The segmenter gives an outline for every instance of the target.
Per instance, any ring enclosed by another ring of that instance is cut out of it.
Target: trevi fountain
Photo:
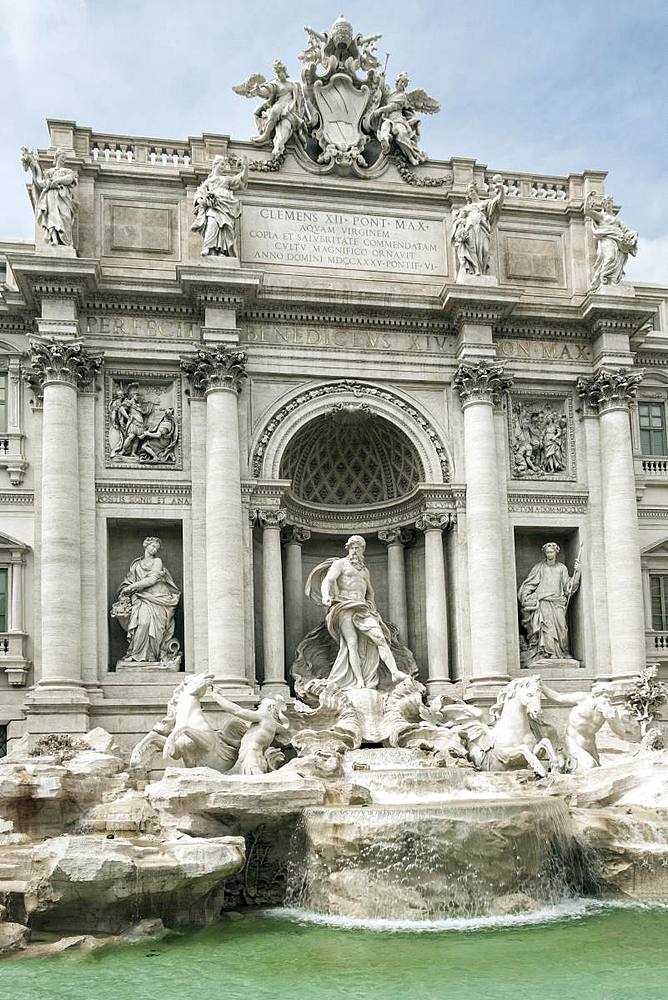
[[[401,74],[387,78],[377,52],[378,34],[358,34],[343,16],[327,30],[308,29],[298,80],[277,59],[271,80],[255,72],[233,90],[255,103],[256,136],[247,143],[212,134],[182,142],[103,134],[67,121],[49,121],[49,147],[20,153],[36,222],[34,244],[1,243],[2,415],[0,710],[0,985],[12,996],[376,997],[493,997],[666,996],[632,967],[596,990],[623,945],[656,956],[664,945],[668,899],[668,752],[665,748],[668,654],[668,562],[665,423],[668,290],[624,282],[624,266],[639,244],[593,170],[558,178],[496,172],[470,159],[433,160],[421,149],[420,118],[438,112],[440,103]]]

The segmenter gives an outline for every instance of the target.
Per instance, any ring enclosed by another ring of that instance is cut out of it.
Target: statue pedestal
[[[492,275],[474,275],[460,269],[456,279],[456,284],[460,284],[481,287],[498,287],[499,283],[498,278]]]
[[[522,664],[522,669],[538,672],[542,674],[559,674],[575,672],[583,668],[583,664],[578,660],[570,658],[542,658],[527,662]]]
[[[151,671],[167,671],[177,673],[180,669],[180,665],[178,661],[168,662],[157,662],[126,660],[119,660],[116,665],[116,672],[134,671],[138,670]]]

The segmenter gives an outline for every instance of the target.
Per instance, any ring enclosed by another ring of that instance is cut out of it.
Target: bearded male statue
[[[346,543],[347,556],[330,559],[318,565],[310,574],[306,584],[306,595],[329,609],[324,624],[327,632],[338,645],[338,652],[326,678],[328,682],[340,688],[352,687],[374,689],[379,687],[381,664],[385,666],[390,676],[391,686],[406,679],[416,668],[411,653],[398,643],[390,628],[382,619],[375,605],[375,596],[364,557],[366,542],[360,535],[352,535]],[[304,639],[298,648],[298,659],[317,636],[323,627],[320,626]],[[401,670],[397,664],[392,645],[405,662],[409,673]],[[382,686],[388,686],[385,680]]]

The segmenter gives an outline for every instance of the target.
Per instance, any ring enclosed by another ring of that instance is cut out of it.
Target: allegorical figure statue
[[[32,172],[32,200],[37,223],[42,227],[46,241],[53,246],[73,246],[73,229],[78,209],[76,190],[78,180],[76,172],[65,166],[66,152],[62,149],[57,149],[54,155],[54,166],[43,172],[35,152],[23,147],[21,159],[23,168]]]
[[[571,707],[566,728],[564,746],[567,756],[567,765],[570,770],[586,770],[601,766],[595,737],[606,721],[615,734],[626,739],[639,735],[633,731],[639,728],[632,718],[623,701],[623,696],[614,684],[594,683],[590,692],[557,692],[542,683],[543,694],[547,700],[554,703]]]
[[[175,624],[175,613],[181,595],[171,575],[158,555],[161,545],[160,538],[148,537],[143,541],[144,555],[133,561],[118,591],[116,600],[112,606],[111,614],[127,632],[128,650],[122,662],[131,661],[138,662],[180,664],[181,656],[178,640],[174,638]]]
[[[592,233],[596,243],[597,253],[590,284],[591,291],[603,285],[619,284],[624,276],[624,270],[629,254],[635,257],[638,247],[638,234],[626,226],[616,215],[614,211],[612,198],[597,196],[594,192],[590,192],[585,202],[584,215],[592,220]]]
[[[236,191],[247,187],[248,177],[248,162],[244,159],[242,169],[234,174],[225,173],[230,160],[222,156],[216,156],[213,161],[211,173],[196,190],[194,200],[194,220],[190,229],[203,235],[202,257],[215,255],[233,257],[238,257],[236,235],[236,222],[241,214],[242,206]]]
[[[394,92],[386,87],[381,98],[381,105],[372,112],[370,119],[384,153],[389,153],[392,140],[411,164],[417,166],[429,157],[418,148],[419,130],[419,121],[418,112],[433,114],[440,110],[440,104],[420,89],[407,93],[409,78],[404,72],[396,78]]]
[[[408,675],[399,670],[391,647],[391,632],[376,609],[374,592],[364,558],[366,543],[360,535],[352,535],[346,543],[347,556],[328,560],[314,569],[307,580],[306,594],[329,608],[325,621],[327,631],[339,644],[338,653],[327,680],[338,687],[377,688],[379,680],[379,669],[382,661],[394,683],[405,680]],[[314,583],[321,579],[320,594],[314,593]]]
[[[500,213],[504,198],[504,192],[501,175],[495,175],[492,180],[494,187],[494,193],[482,199],[476,184],[470,184],[467,191],[467,202],[453,212],[453,223],[452,240],[460,267],[460,273],[476,275],[486,275],[489,271],[491,239],[492,229]]]
[[[529,659],[554,658],[569,658],[568,630],[566,617],[568,605],[579,586],[581,574],[579,555],[575,562],[573,573],[571,577],[564,563],[556,561],[560,548],[555,542],[548,542],[542,548],[544,560],[534,565],[518,591],[518,599],[521,611],[522,622],[528,641]]]
[[[273,143],[272,156],[276,158],[282,155],[288,141],[293,134],[297,134],[304,128],[305,120],[304,98],[301,84],[290,79],[285,65],[280,59],[272,63],[276,78],[269,81],[261,74],[253,74],[243,83],[232,88],[235,93],[250,98],[264,98],[263,102],[254,113],[258,135],[251,140],[258,145]]]

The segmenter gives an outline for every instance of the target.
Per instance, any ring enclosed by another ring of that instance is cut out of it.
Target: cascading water
[[[578,889],[579,859],[567,808],[560,798],[519,793],[510,794],[505,776],[482,775],[459,769],[395,769],[361,770],[354,778],[371,790],[372,802],[366,806],[325,806],[306,808],[296,832],[288,874],[287,905],[321,915],[370,919],[430,920],[454,917],[471,917],[532,908],[558,902]]]

